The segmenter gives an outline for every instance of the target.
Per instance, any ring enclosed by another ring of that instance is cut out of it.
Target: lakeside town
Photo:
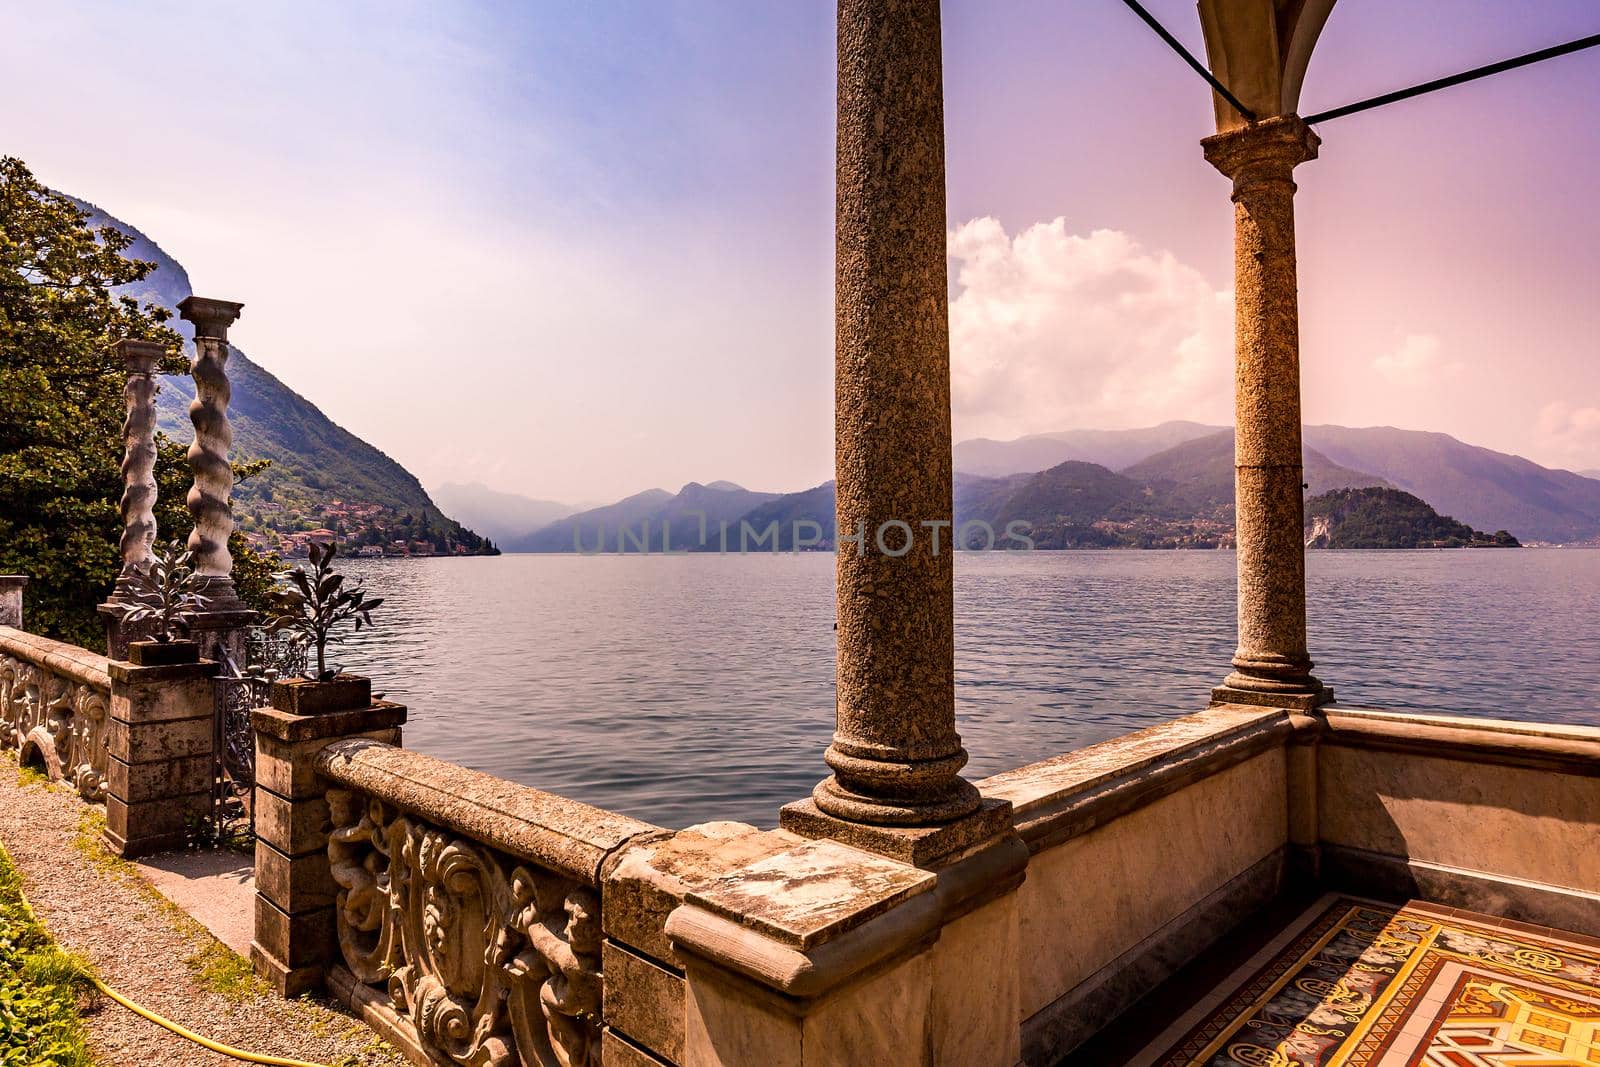
[[[442,530],[439,521],[410,512],[401,512],[380,503],[333,500],[323,504],[312,504],[303,510],[287,511],[257,507],[240,511],[240,529],[250,547],[288,559],[307,559],[312,545],[338,545],[344,555],[364,558],[458,556],[485,554],[486,540],[470,544]]]

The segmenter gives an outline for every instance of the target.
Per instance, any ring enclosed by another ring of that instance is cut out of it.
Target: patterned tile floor
[[[1418,902],[1402,906],[1325,896],[1130,1059],[1116,1058],[1132,1067],[1600,1067],[1600,941]]]

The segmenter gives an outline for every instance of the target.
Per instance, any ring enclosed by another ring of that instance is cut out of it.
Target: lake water
[[[833,729],[833,556],[821,555],[514,556],[349,562],[348,569],[386,599],[375,628],[349,641],[334,658],[411,708],[405,746],[669,827],[724,817],[773,826],[780,804],[806,795],[826,770],[820,758]],[[1234,650],[1234,555],[1229,552],[1103,552],[961,553],[956,560],[958,717],[975,779],[1202,709]],[[1600,550],[1460,550],[1444,552],[1312,552],[1308,557],[1311,648],[1318,672],[1345,704],[1600,725]]]

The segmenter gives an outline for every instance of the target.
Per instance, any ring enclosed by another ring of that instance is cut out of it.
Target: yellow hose
[[[207,1049],[238,1060],[275,1067],[328,1067],[326,1065],[289,1058],[248,1052],[202,1036],[163,1016],[143,1007],[119,993],[91,973],[87,976],[97,990],[137,1015]],[[34,923],[43,929],[43,925],[19,884],[18,893],[22,906]]]

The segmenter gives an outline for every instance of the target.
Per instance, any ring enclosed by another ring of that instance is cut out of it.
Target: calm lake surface
[[[410,707],[405,746],[672,828],[719,817],[772,826],[780,804],[806,795],[826,770],[820,758],[833,727],[833,556],[825,554],[698,556],[509,555],[496,558],[349,561],[347,569],[385,599],[376,628],[349,641],[333,657]],[[1230,552],[1100,552],[962,553],[956,559],[958,716],[975,779],[1202,709],[1234,650],[1234,555]],[[1600,725],[1600,550],[1314,552],[1308,557],[1311,645],[1318,673],[1346,704]]]

